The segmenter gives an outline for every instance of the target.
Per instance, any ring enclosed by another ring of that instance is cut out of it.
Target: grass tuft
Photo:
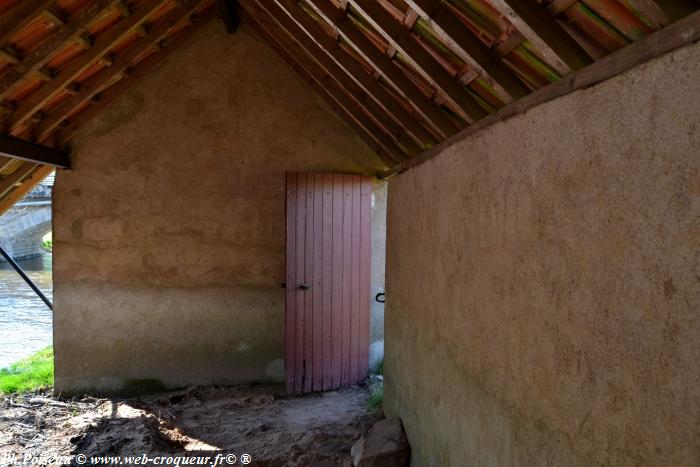
[[[383,408],[383,399],[384,387],[383,382],[381,382],[373,387],[370,393],[370,395],[366,402],[367,409],[373,413],[379,413]]]
[[[52,347],[48,347],[4,369],[0,369],[0,394],[24,393],[52,387],[54,379],[54,372],[53,351]]]

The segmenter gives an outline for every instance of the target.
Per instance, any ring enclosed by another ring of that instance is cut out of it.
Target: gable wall
[[[78,136],[73,153],[73,170],[57,172],[54,196],[54,245],[56,390],[65,394],[87,390],[122,393],[193,384],[283,381],[285,248],[285,171],[374,173],[376,161],[364,144],[345,125],[245,23],[234,35],[226,35],[220,21],[214,21],[149,77],[117,101]],[[384,213],[383,185],[377,184],[377,210]],[[383,271],[377,270],[375,287],[383,287]]]

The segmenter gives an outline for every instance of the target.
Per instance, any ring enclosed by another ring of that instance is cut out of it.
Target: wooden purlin
[[[402,69],[396,65],[392,59],[377,48],[370,39],[354,26],[346,14],[326,0],[308,0],[311,5],[343,34],[348,42],[353,45],[359,54],[383,76],[406,96],[418,112],[422,114],[425,120],[433,126],[435,130],[444,137],[449,137],[457,132],[457,128],[441,109],[438,104],[434,103],[414,81],[406,75]]]
[[[55,169],[51,166],[39,165],[34,168],[30,175],[25,178],[19,186],[4,196],[0,198],[0,216],[8,210],[24,196],[30,191]]]
[[[210,6],[205,10],[194,16],[190,25],[178,33],[175,37],[156,52],[141,61],[135,66],[129,69],[128,74],[110,87],[102,91],[92,99],[94,103],[78,114],[70,118],[64,130],[60,128],[55,131],[59,133],[58,146],[66,145],[75,133],[79,129],[97,114],[108,106],[120,95],[143,77],[166,58],[171,52],[175,50],[185,42],[196,32],[217,16],[217,12],[215,7]]]
[[[528,95],[529,90],[501,60],[499,55],[471,33],[463,24],[448,11],[441,6],[442,2],[438,0],[407,0],[408,4],[441,35],[444,41],[454,49],[461,52],[461,58],[477,67],[489,76],[505,96],[507,102]]]
[[[104,88],[108,86],[110,82],[120,75],[143,53],[155,46],[174,28],[189,17],[203,2],[200,2],[189,8],[178,8],[170,12],[165,18],[158,20],[157,24],[125,51],[116,56],[111,66],[103,69],[90,79],[88,83],[80,88],[78,92],[49,111],[45,119],[37,125],[34,131],[39,142],[45,140],[49,135],[65,118]]]
[[[305,12],[295,0],[278,0],[277,2],[301,27],[312,39],[362,87],[366,93],[388,112],[397,124],[401,126],[411,134],[416,143],[426,149],[436,143],[431,134],[397,101],[397,97],[393,96],[365,71],[359,63],[339,46],[336,39],[332,38],[325,32],[324,28]]]
[[[451,76],[447,72],[424,47],[416,41],[402,23],[396,21],[393,16],[389,13],[375,0],[351,0],[351,4],[357,8],[387,40],[404,53],[424,75],[436,87],[453,102],[456,107],[462,111],[462,117],[473,123],[489,114],[469,93],[460,83]]]
[[[114,0],[98,0],[77,14],[45,40],[38,48],[24,57],[10,70],[0,77],[0,101],[4,100],[22,84],[24,78],[40,72],[42,67],[52,58],[54,54],[74,42],[83,31],[92,21],[108,11],[118,2]]]
[[[149,0],[103,35],[99,37],[94,45],[82,55],[68,63],[67,67],[63,70],[53,79],[28,96],[25,100],[20,103],[18,109],[9,116],[5,124],[11,133],[18,128],[52,99],[62,91],[95,62],[99,60],[117,44],[147,20],[149,16],[162,7],[169,0]]]

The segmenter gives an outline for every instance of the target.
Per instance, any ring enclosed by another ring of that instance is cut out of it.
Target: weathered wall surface
[[[437,158],[390,180],[387,230],[386,410],[403,418],[412,447],[414,466],[697,466],[700,455],[700,319],[698,240],[700,212],[700,43],[679,50],[590,89],[577,92],[495,125],[446,149]]]
[[[74,170],[57,173],[54,197],[54,243],[56,391],[72,392],[87,389],[123,392],[196,384],[283,381],[284,283],[285,171],[372,173],[375,161],[367,148],[245,23],[233,36],[226,35],[220,22],[213,22],[139,86],[120,99],[80,135],[73,158]]]

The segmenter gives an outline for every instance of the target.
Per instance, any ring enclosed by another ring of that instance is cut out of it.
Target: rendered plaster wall
[[[366,147],[293,71],[244,23],[234,35],[227,35],[217,20],[196,35],[188,46],[175,52],[163,66],[112,105],[80,134],[73,152],[73,170],[57,173],[54,196],[54,260],[55,302],[54,333],[56,390],[68,394],[86,390],[125,393],[196,384],[228,384],[283,381],[285,246],[285,171],[302,171],[349,173],[375,173],[377,162]],[[376,215],[381,218],[385,210],[385,196],[377,196]],[[374,244],[375,254],[383,254],[383,244]],[[383,271],[374,275],[374,281],[383,281]],[[378,183],[377,194],[387,190]]]
[[[390,180],[387,226],[386,411],[402,418],[412,447],[412,466],[697,466],[700,457],[700,304],[698,240],[700,212],[700,43],[678,50],[589,89],[577,92],[490,127],[450,146],[432,160]]]

